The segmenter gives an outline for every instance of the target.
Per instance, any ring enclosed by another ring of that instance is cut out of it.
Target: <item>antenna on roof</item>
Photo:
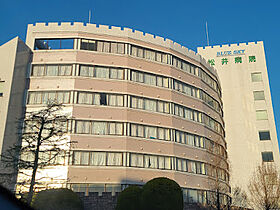
[[[208,47],[209,45],[209,38],[208,31],[207,20],[206,22],[206,29],[207,43]]]
[[[90,25],[91,21],[91,10],[89,10],[89,21],[88,21]]]

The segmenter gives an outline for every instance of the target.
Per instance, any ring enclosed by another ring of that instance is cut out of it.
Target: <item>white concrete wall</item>
[[[266,64],[263,42],[251,43],[244,43],[210,47],[198,48],[198,52],[206,59],[215,59],[215,67],[221,82],[223,102],[224,104],[224,117],[225,123],[226,139],[228,146],[229,161],[231,165],[231,183],[232,187],[239,186],[246,190],[250,178],[257,165],[261,164],[262,160],[261,152],[266,151],[272,151],[276,165],[280,167],[279,149],[278,144],[274,118]],[[243,55],[217,56],[217,52],[226,51],[234,51],[237,50],[245,50]],[[270,130],[271,141],[260,141],[258,133],[261,130]],[[256,110],[267,110],[268,114],[268,120],[256,120]],[[253,91],[264,90],[265,96],[265,100],[259,101],[254,101]],[[251,82],[251,73],[254,72],[262,72],[262,82]],[[249,56],[256,56],[256,62],[249,62]],[[242,57],[242,63],[235,63],[235,57]],[[222,64],[221,59],[228,58],[228,64]]]

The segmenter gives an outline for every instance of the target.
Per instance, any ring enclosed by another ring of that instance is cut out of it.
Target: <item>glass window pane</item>
[[[105,135],[108,134],[107,125],[107,123],[103,122],[93,122],[93,126],[92,130],[93,134],[101,135]]]
[[[95,77],[98,78],[109,78],[109,68],[105,67],[95,67],[95,71],[94,74],[95,72]]]
[[[88,165],[89,163],[89,152],[81,152],[81,165]]]
[[[262,81],[262,77],[261,72],[257,72],[255,73],[251,73],[251,76],[252,82],[258,82]]]
[[[262,140],[271,140],[270,133],[270,131],[259,131],[259,139]]]
[[[154,139],[158,138],[157,137],[157,131],[156,133],[157,129],[154,127],[145,126],[145,138]]]
[[[104,152],[92,152],[91,155],[91,160],[90,165],[99,166],[104,166],[106,163],[106,153]]]
[[[46,75],[49,76],[57,76],[58,74],[58,66],[56,65],[50,65],[46,66]]]
[[[143,167],[144,160],[144,156],[143,155],[135,154],[131,153],[133,154],[130,154],[130,165],[133,167]]]
[[[263,162],[273,162],[274,161],[273,157],[273,153],[271,152],[262,152],[261,155],[262,153],[262,158]]]
[[[253,92],[254,96],[254,100],[265,100],[265,98],[264,91],[255,91]]]
[[[257,110],[256,113],[256,119],[259,120],[267,120],[268,118],[267,111],[265,110]]]
[[[107,159],[107,165],[110,166],[121,166],[122,164],[122,153],[108,153],[107,156],[108,154]]]
[[[74,160],[73,161],[74,165],[80,165],[81,157],[81,152],[74,151],[73,158]]]

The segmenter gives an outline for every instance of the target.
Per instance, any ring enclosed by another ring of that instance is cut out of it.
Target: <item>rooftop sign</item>
[[[217,56],[216,54],[217,57],[226,56],[232,56],[241,55],[245,55],[245,50],[235,50],[233,51],[221,51],[217,52]]]

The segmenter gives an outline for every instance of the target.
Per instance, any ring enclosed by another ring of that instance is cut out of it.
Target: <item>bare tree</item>
[[[207,198],[207,203],[212,207],[219,210],[222,209],[228,209],[230,208],[231,200],[229,196],[230,191],[230,187],[228,183],[229,180],[228,171],[229,166],[227,162],[227,157],[226,155],[222,156],[223,155],[219,154],[217,144],[215,144],[215,145],[211,151],[213,152],[207,155],[207,159],[211,160],[211,164],[208,168],[208,172],[210,176],[208,180],[208,185],[210,190],[209,195]]]
[[[239,187],[234,187],[232,190],[232,204],[231,204],[234,209],[243,209],[248,208],[248,198],[246,192],[244,191]]]
[[[1,157],[1,161],[3,166],[10,169],[1,174],[7,182],[7,177],[17,172],[25,177],[21,182],[16,184],[28,185],[29,187],[27,198],[27,203],[30,204],[34,193],[34,187],[38,181],[36,177],[38,170],[43,169],[50,165],[59,164],[59,159],[66,159],[69,154],[70,142],[66,135],[67,131],[67,125],[68,117],[62,112],[63,106],[60,104],[54,102],[50,102],[43,108],[34,111],[26,112],[25,119],[18,121],[22,123],[21,136],[21,144],[14,145],[7,150]]]
[[[251,205],[257,209],[262,209],[266,210],[275,209],[279,209],[280,207],[280,176],[274,164],[272,163],[263,163],[260,167],[259,165],[251,178],[248,187],[251,201]]]

